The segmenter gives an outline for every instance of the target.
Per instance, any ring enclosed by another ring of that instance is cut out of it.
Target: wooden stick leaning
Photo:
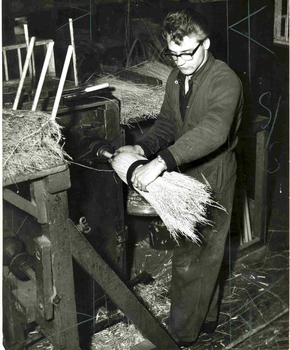
[[[35,77],[35,61],[33,51],[32,53],[32,57],[30,62],[29,63],[29,68],[31,76],[32,79],[34,75]],[[25,41],[26,41],[27,49],[29,46],[29,38],[28,25],[26,24],[23,25],[24,29]]]
[[[69,25],[71,41],[71,44],[73,48],[73,64],[74,74],[75,82],[75,86],[77,86],[79,85],[78,80],[77,63],[76,58],[76,54],[74,38],[73,23],[73,21],[70,17],[69,20]]]
[[[67,74],[71,58],[73,50],[73,46],[69,45],[66,56],[62,72],[58,88],[55,99],[51,116],[51,120],[55,120],[57,113],[61,97]]]
[[[14,102],[12,109],[13,110],[17,110],[18,105],[20,98],[21,92],[23,87],[24,81],[26,77],[27,72],[29,63],[32,55],[32,53],[36,38],[34,37],[32,37],[30,41],[30,42],[26,57],[22,73],[18,88]]]
[[[36,110],[40,95],[45,78],[48,67],[53,49],[54,46],[54,42],[50,42],[48,46],[46,54],[45,59],[42,70],[39,80],[33,103],[32,108],[31,110],[34,111]]]
[[[141,191],[135,188],[135,190],[143,196],[152,206],[163,221],[171,235],[176,241],[181,235],[198,244],[200,240],[196,227],[196,223],[207,225],[213,224],[206,218],[206,211],[208,206],[214,206],[222,210],[226,210],[212,199],[209,186],[200,182],[189,176],[176,172],[165,172],[146,187],[148,192]],[[127,184],[127,172],[131,165],[137,161],[147,159],[137,154],[129,153],[120,153],[113,157],[107,152],[101,153],[108,158],[110,158],[110,162],[113,168],[122,180]]]

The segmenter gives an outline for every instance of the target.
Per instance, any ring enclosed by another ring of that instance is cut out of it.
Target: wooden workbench
[[[36,262],[36,302],[34,315],[30,317],[30,321],[36,321],[39,331],[58,349],[79,350],[79,339],[74,287],[72,258],[100,285],[110,298],[140,330],[146,338],[158,348],[175,349],[179,348],[168,334],[135,296],[127,285],[102,258],[90,244],[69,218],[67,192],[70,186],[70,176],[68,166],[64,164],[57,164],[56,166],[32,175],[21,176],[17,179],[15,184],[25,182],[30,187],[31,201],[23,198],[13,190],[13,184],[9,182],[4,184],[3,194],[6,201],[35,217],[42,227],[40,236],[34,238]],[[18,323],[13,316],[15,316],[15,300],[6,294],[4,309],[9,325],[9,346],[16,350],[21,348],[25,342],[24,337],[19,331],[24,332],[23,321]],[[9,293],[13,287],[9,285],[9,280],[5,279],[4,284]],[[85,322],[91,321],[94,316],[88,318]]]

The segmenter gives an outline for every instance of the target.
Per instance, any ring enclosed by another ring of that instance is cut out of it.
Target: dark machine
[[[4,266],[3,273],[4,341],[7,349],[22,349],[44,338],[48,339],[56,349],[73,349],[86,348],[91,335],[100,329],[96,323],[95,315],[98,308],[105,304],[109,310],[120,309],[142,332],[150,342],[161,348],[178,349],[177,345],[135,296],[131,289],[135,282],[129,281],[126,258],[126,245],[128,237],[125,221],[123,189],[123,185],[102,153],[106,151],[112,152],[125,143],[124,131],[120,128],[118,100],[106,97],[91,98],[74,96],[67,94],[63,98],[57,117],[58,123],[63,126],[64,148],[72,158],[69,166],[62,164],[27,178],[16,179],[15,183],[4,184],[3,194],[4,200]],[[34,329],[38,331],[34,336],[28,333]]]

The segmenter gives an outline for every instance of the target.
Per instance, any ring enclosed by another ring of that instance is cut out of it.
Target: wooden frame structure
[[[4,79],[5,77],[4,85],[12,85],[16,83],[18,83],[23,71],[23,65],[21,52],[23,49],[27,50],[27,45],[24,43],[20,44],[12,45],[2,47],[3,60],[4,70]],[[19,79],[9,79],[9,69],[7,57],[7,52],[9,52],[10,51],[16,51],[17,53],[17,59],[19,70]],[[48,76],[52,77],[56,77],[54,54],[52,54],[49,63],[47,73]],[[44,53],[45,55],[48,48],[49,44],[50,43],[54,41],[50,39],[49,39],[45,40],[40,40],[35,42],[35,46],[43,46],[44,48]],[[30,78],[32,73],[30,70]]]

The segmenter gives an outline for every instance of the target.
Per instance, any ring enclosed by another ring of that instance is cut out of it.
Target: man
[[[141,190],[146,191],[146,186],[153,181],[165,171],[172,171],[176,169],[210,185],[215,200],[225,207],[226,211],[212,207],[208,208],[208,215],[213,224],[198,228],[203,241],[200,245],[181,239],[178,246],[174,249],[172,263],[171,306],[168,329],[175,341],[182,346],[190,346],[197,339],[200,332],[212,333],[217,326],[219,289],[217,283],[217,279],[220,269],[230,222],[236,176],[236,159],[233,151],[237,143],[236,133],[240,123],[243,101],[241,82],[235,74],[224,62],[215,59],[209,51],[210,43],[208,27],[204,18],[191,9],[168,14],[164,21],[165,36],[168,44],[166,55],[172,58],[176,64],[167,81],[165,96],[159,117],[146,135],[135,146],[123,146],[115,152],[131,152],[149,157],[157,153],[157,158],[134,170],[131,180],[133,185]]]

